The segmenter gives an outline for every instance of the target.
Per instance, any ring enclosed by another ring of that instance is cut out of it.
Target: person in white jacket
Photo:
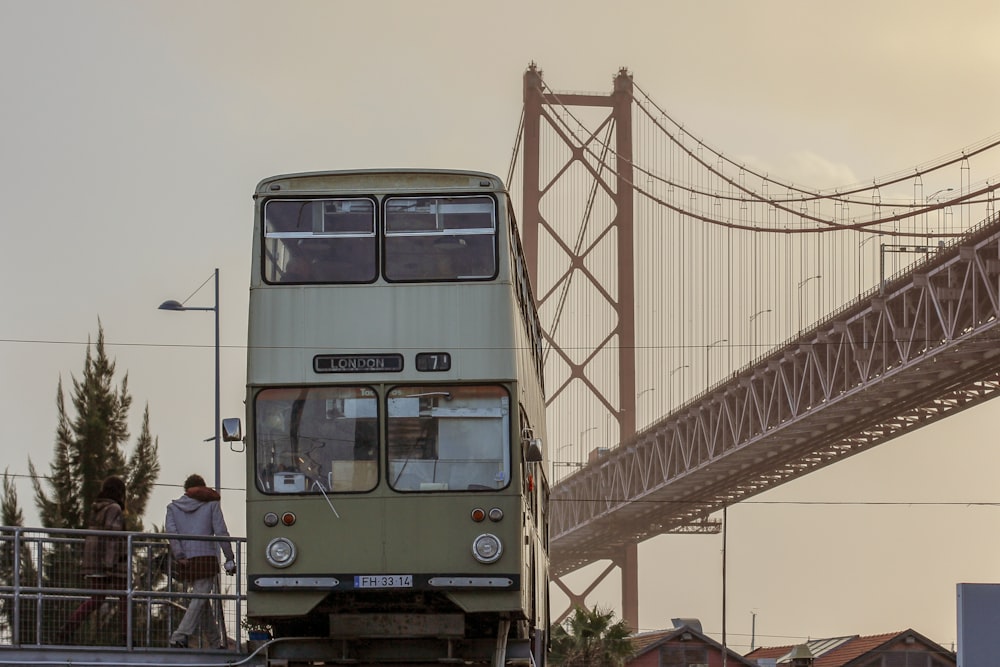
[[[196,536],[230,536],[220,505],[221,496],[216,490],[206,487],[203,477],[193,473],[184,481],[185,494],[168,504],[165,523],[165,532],[179,535]],[[201,596],[213,591],[219,572],[219,546],[226,557],[225,572],[231,575],[235,573],[234,553],[230,541],[170,539],[171,554],[175,560],[178,577],[191,583],[191,592]],[[200,623],[211,648],[226,648],[224,634],[220,629],[207,598],[193,597],[182,620],[167,642],[173,648],[187,648],[190,636],[196,633]]]

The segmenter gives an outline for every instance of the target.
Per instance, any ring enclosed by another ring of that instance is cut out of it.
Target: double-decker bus
[[[265,179],[257,186],[249,310],[247,397],[247,571],[249,621],[272,629],[269,659],[293,662],[543,664],[548,630],[546,513],[548,492],[540,329],[509,198],[500,179],[487,173],[446,170],[367,170],[290,174]]]

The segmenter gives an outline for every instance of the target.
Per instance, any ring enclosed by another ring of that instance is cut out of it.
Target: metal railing
[[[149,533],[16,527],[0,527],[0,645],[19,646],[84,645],[124,648],[166,647],[192,599],[206,599],[227,648],[241,652],[245,641],[242,623],[245,606],[245,582],[242,565],[245,559],[245,538],[226,538]],[[218,542],[228,541],[235,545],[237,576],[218,575],[211,593],[197,594],[191,591],[189,582],[182,581],[169,549],[169,538]],[[120,539],[127,545],[128,567],[124,577],[109,580],[84,577],[80,569],[85,537],[94,535]],[[203,621],[190,639],[191,647],[206,647],[211,635]],[[79,624],[69,622],[75,611]]]

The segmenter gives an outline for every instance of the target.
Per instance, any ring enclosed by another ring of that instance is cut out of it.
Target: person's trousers
[[[217,648],[222,646],[222,639],[216,618],[213,612],[213,606],[210,599],[196,597],[191,599],[183,619],[171,636],[169,641],[187,644],[187,638],[198,633],[199,629],[203,632],[210,648]],[[216,576],[195,580],[192,585],[191,592],[195,594],[208,594],[213,592]]]

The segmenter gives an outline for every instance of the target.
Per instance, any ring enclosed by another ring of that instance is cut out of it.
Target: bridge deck
[[[1000,347],[997,343],[1000,307],[1000,219],[994,218],[903,275],[843,308],[813,328],[766,355],[555,486],[551,498],[551,570],[556,577],[595,561],[620,557],[624,547],[656,535],[702,524],[716,510],[997,396],[1000,385]]]

